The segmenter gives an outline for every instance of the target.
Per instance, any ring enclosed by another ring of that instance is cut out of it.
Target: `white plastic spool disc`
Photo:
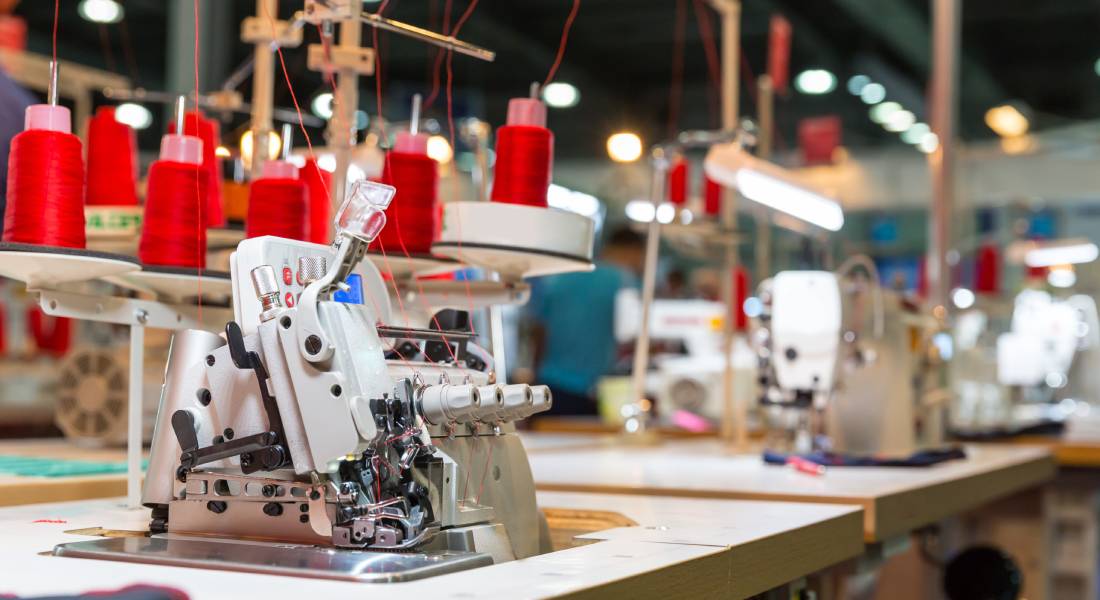
[[[130,272],[107,278],[112,283],[141,292],[150,292],[159,296],[175,300],[198,297],[223,299],[232,296],[232,286],[230,274],[223,271],[203,270],[200,277],[198,269],[186,268],[158,267],[146,265],[142,270]]]
[[[30,288],[52,287],[61,284],[92,280],[140,270],[140,263],[134,258],[116,254],[78,249],[5,242],[0,244],[0,275],[23,282]]]

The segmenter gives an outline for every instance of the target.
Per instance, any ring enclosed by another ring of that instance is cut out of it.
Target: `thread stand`
[[[140,270],[140,263],[134,258],[116,254],[71,248],[65,248],[6,242],[0,242],[0,275],[23,282],[30,288],[55,286],[67,283],[83,281]]]
[[[592,258],[594,239],[594,222],[587,217],[566,211],[524,205],[482,202],[453,202],[445,204],[441,238],[432,247],[433,254],[449,257],[499,274],[502,280],[513,281],[524,278],[594,269]]]

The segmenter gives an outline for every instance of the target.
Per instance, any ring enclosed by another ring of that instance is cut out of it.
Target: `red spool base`
[[[15,136],[11,142],[8,166],[7,203],[5,210],[3,241],[69,248],[82,248],[86,247],[84,212],[84,170],[81,141],[74,135],[55,131],[27,130]]]
[[[383,249],[387,252],[416,254],[429,253],[433,242],[438,239],[441,221],[440,208],[438,201],[438,166],[436,161],[425,155],[395,152],[390,152],[386,159],[382,182],[396,187],[396,193],[387,211],[387,224],[372,247]]]
[[[250,238],[268,235],[303,241],[307,241],[309,234],[308,192],[306,183],[298,179],[271,178],[257,180],[251,183],[245,237]]]
[[[553,134],[544,127],[508,125],[500,128],[497,133],[497,154],[494,171],[494,180],[491,195],[491,201],[543,207],[547,207],[547,194],[551,179],[553,155]]]
[[[167,161],[157,161],[149,168],[147,194],[141,239],[139,247],[139,259],[147,265],[199,268],[205,268],[206,248],[205,206],[207,199],[208,176],[206,172],[196,165]]]
[[[331,242],[332,225],[330,196],[333,185],[331,173],[319,167],[315,159],[308,159],[299,172],[300,178],[307,184],[309,200],[309,241],[321,244],[327,244]]]
[[[85,201],[87,206],[134,206],[138,204],[136,189],[137,165],[135,132],[128,126],[116,120],[114,107],[100,107],[88,123],[88,169]]]

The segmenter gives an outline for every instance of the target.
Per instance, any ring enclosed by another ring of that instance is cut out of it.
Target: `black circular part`
[[[214,356],[212,355],[207,355],[205,361],[206,359],[206,364],[209,366],[214,366],[216,361]]]
[[[943,582],[944,590],[949,600],[1016,600],[1019,596],[1023,581],[1022,573],[1013,559],[1000,549],[988,546],[976,546],[967,549],[955,556],[945,567]]]
[[[216,514],[220,514],[224,513],[227,509],[227,503],[223,501],[208,501],[206,506],[209,511]]]
[[[342,393],[342,389],[340,385],[336,384],[338,385],[333,385],[330,389],[331,394],[335,397],[339,397]]]
[[[283,316],[280,320],[280,325],[285,329],[290,329],[292,323],[291,318],[287,316]]]
[[[305,348],[309,354],[313,355],[318,354],[321,350],[321,339],[315,335],[311,335],[306,338],[305,343]]]
[[[316,490],[312,490],[309,495],[310,500],[317,500],[321,498],[320,493]]]
[[[263,511],[266,515],[270,516],[275,517],[279,516],[283,514],[283,508],[281,504],[274,502],[269,502],[264,504]]]
[[[212,396],[210,391],[205,388],[200,388],[196,394],[199,402],[203,407],[209,406],[212,400]]]
[[[186,482],[187,469],[183,466],[179,466],[176,471],[176,479],[180,482]]]
[[[307,514],[301,514],[299,517],[299,521],[302,523],[308,523],[309,521],[309,515]]]
[[[277,487],[273,484],[266,484],[261,488],[261,492],[264,497],[274,497],[277,491]]]
[[[788,360],[793,361],[797,358],[798,354],[797,350],[792,347],[788,347],[785,351],[785,355]]]
[[[224,437],[228,440],[232,440],[234,437],[234,432],[232,428],[226,428],[223,433]]]

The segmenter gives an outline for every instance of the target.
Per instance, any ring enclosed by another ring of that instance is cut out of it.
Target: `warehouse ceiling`
[[[712,30],[705,36],[696,9],[703,0],[585,0],[574,28],[558,79],[578,86],[582,101],[575,107],[551,111],[551,125],[557,136],[559,157],[602,156],[606,135],[621,128],[637,131],[648,141],[657,141],[669,131],[675,52],[682,42],[684,59],[680,108],[675,125],[685,128],[713,126],[716,118],[706,56],[707,39],[717,40],[717,18],[706,10]],[[795,146],[798,121],[806,117],[836,114],[843,120],[843,144],[855,148],[905,145],[868,118],[868,106],[846,89],[852,75],[864,74],[885,85],[888,99],[896,99],[920,119],[926,119],[925,90],[931,64],[929,0],[746,0],[743,10],[742,114],[753,117],[757,107],[749,87],[766,66],[769,18],[782,13],[792,24],[791,76],[809,68],[824,68],[837,75],[836,89],[824,95],[806,95],[793,90],[777,99],[778,149]],[[1100,54],[1100,3],[1075,0],[964,2],[960,96],[960,133],[968,140],[993,136],[982,120],[986,109],[1011,100],[1031,116],[1033,130],[1100,117],[1100,80],[1095,67]],[[454,109],[456,116],[477,115],[501,123],[509,96],[524,95],[531,81],[544,79],[552,62],[571,1],[567,0],[482,1],[459,36],[497,51],[499,59],[491,65],[457,55],[454,60]],[[125,0],[125,22],[105,27],[82,20],[75,0],[62,0],[60,57],[128,74],[150,89],[166,89],[168,18],[178,0]],[[388,118],[406,119],[408,98],[414,93],[431,94],[434,50],[391,34],[381,35],[383,111]],[[203,38],[209,41],[204,66],[212,88],[251,50],[236,40],[238,22],[254,10],[253,0],[203,0],[214,13]],[[440,28],[444,0],[390,0],[387,16],[434,29]],[[30,49],[48,53],[52,2],[27,0],[16,10],[31,23]],[[322,78],[306,69],[303,49],[286,52],[298,96],[309,97],[323,90]],[[361,107],[376,114],[373,78],[362,81]],[[429,115],[445,118],[445,93],[430,108]],[[280,105],[291,106],[290,95],[281,83],[275,95]],[[302,4],[283,0],[280,14],[285,16]],[[455,15],[468,5],[464,0],[455,0]],[[316,31],[309,31],[306,41],[317,41]]]

